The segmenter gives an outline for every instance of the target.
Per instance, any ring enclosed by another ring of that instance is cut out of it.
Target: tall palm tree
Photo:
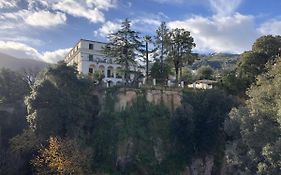
[[[149,54],[148,47],[149,42],[151,42],[151,36],[147,35],[145,35],[144,38],[145,43],[145,47],[146,51],[145,52],[146,56],[145,60],[146,58],[146,79],[148,79],[148,76],[149,72],[148,74],[149,70],[148,71],[149,67],[149,63],[148,54]]]

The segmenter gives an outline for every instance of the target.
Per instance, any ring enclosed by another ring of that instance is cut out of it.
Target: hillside
[[[234,67],[239,58],[240,55],[238,54],[234,54],[218,53],[214,53],[216,54],[204,55],[199,55],[199,59],[193,63],[192,68],[193,69],[197,69],[202,66],[209,66],[213,68],[214,69],[230,68],[230,69]]]
[[[0,68],[6,68],[10,69],[14,71],[19,71],[25,69],[35,69],[40,70],[44,68],[50,64],[44,62],[31,59],[21,59],[8,55],[1,53],[0,54]]]

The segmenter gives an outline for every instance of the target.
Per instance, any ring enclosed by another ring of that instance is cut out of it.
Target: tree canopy
[[[81,136],[91,131],[94,118],[99,110],[99,105],[97,96],[93,95],[93,82],[87,79],[80,79],[75,68],[68,66],[64,63],[60,63],[53,68],[49,68],[44,74],[42,79],[38,80],[32,88],[31,94],[27,97],[25,102],[27,106],[28,114],[27,119],[31,128],[33,128],[37,134],[45,139],[52,135],[63,137],[68,136],[72,137]]]
[[[247,92],[249,98],[246,102],[246,106],[235,109],[234,108],[230,114],[230,118],[225,127],[227,132],[232,139],[231,146],[227,153],[228,161],[231,168],[238,169],[237,173],[256,174],[268,175],[273,174],[280,174],[281,170],[281,156],[280,152],[281,148],[280,139],[281,128],[280,111],[280,100],[281,90],[280,92],[281,73],[280,69],[281,63],[279,59],[276,63],[268,66],[269,71],[258,76],[256,84],[253,84]]]
[[[125,19],[122,23],[121,27],[118,31],[114,33],[109,35],[109,42],[104,49],[104,52],[107,56],[115,58],[115,62],[122,65],[124,69],[125,79],[126,83],[128,83],[130,79],[130,66],[135,66],[136,64],[136,58],[139,54],[140,49],[142,45],[142,44],[139,37],[139,33],[131,29],[131,22],[127,19]]]
[[[190,34],[190,32],[183,29],[181,29],[175,28],[177,29],[172,29],[168,34],[168,57],[173,63],[175,69],[176,77],[176,82],[178,82],[179,76],[179,72],[184,65],[186,63],[191,65],[194,61],[194,57],[191,52],[192,48],[196,46],[192,37]]]

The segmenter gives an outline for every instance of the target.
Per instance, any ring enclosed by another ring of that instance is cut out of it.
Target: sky
[[[233,53],[241,53],[247,50],[250,50],[253,43],[257,38],[263,35],[281,35],[281,0],[0,0],[0,52],[20,58],[30,58],[47,62],[54,63],[62,59],[67,52],[81,39],[86,39],[106,42],[108,34],[118,30],[122,21],[127,18],[131,21],[133,30],[140,32],[141,36],[147,35],[155,36],[155,31],[162,22],[166,22],[169,28],[182,28],[191,32],[191,35],[194,39],[196,46],[192,51],[202,53],[220,52]]]

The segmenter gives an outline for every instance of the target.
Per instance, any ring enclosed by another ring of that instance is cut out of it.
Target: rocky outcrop
[[[152,103],[155,104],[159,104],[163,103],[166,107],[172,111],[173,111],[178,107],[181,105],[182,92],[180,91],[166,90],[146,90],[145,94],[147,101]],[[115,104],[115,109],[116,111],[120,111],[131,105],[134,100],[137,96],[139,92],[138,90],[130,89],[128,90],[120,89],[117,96],[117,100]]]
[[[214,160],[213,156],[207,156],[203,159],[201,158],[197,158],[193,159],[191,165],[187,167],[186,168],[185,172],[184,172],[180,175],[211,175],[212,169],[214,164]]]

